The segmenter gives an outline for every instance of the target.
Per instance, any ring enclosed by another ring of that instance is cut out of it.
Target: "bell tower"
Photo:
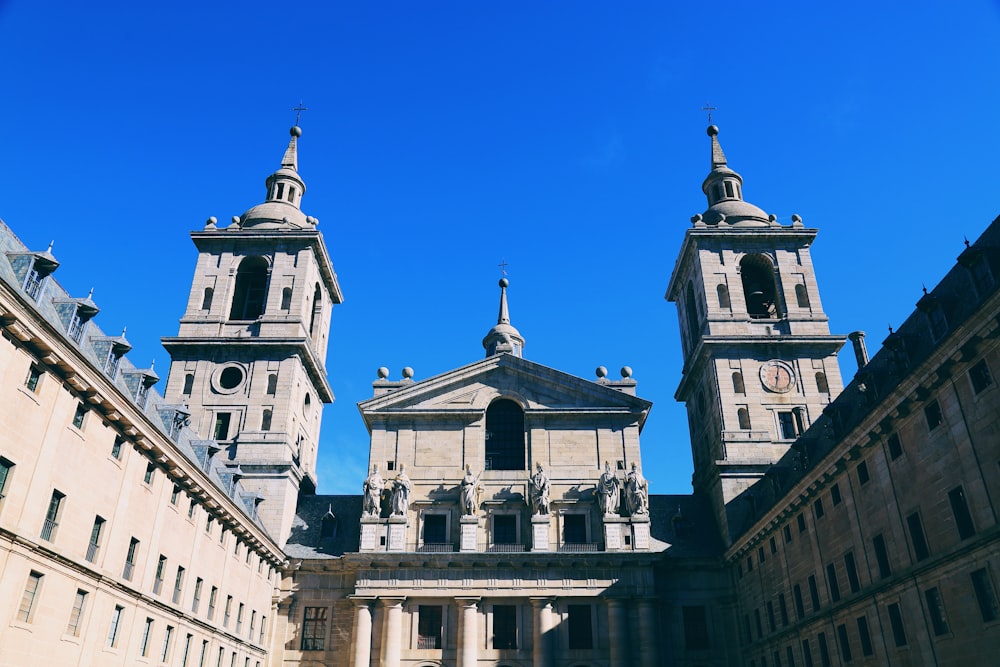
[[[281,546],[288,538],[299,492],[315,491],[317,446],[323,405],[335,399],[326,377],[325,363],[332,307],[342,302],[341,290],[316,218],[303,214],[300,206],[306,187],[297,170],[297,143],[302,131],[295,126],[279,169],[266,179],[267,199],[221,229],[212,217],[202,230],[190,233],[199,254],[187,306],[176,337],[161,339],[172,360],[165,393],[166,400],[187,406],[192,426],[205,441],[204,464],[222,466],[258,495],[258,518]]]
[[[729,168],[718,138],[717,126],[707,128],[711,141],[711,171],[702,184],[709,208],[692,219],[669,283],[665,299],[677,304],[685,368],[674,398],[687,404],[694,463],[693,489],[709,496],[728,543],[725,505],[763,476],[843,388],[836,354],[847,339],[830,333],[809,251],[818,230],[806,228],[796,214],[788,226],[743,199],[741,175]]]

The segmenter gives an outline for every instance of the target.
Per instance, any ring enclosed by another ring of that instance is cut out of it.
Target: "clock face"
[[[772,360],[763,364],[760,369],[760,378],[763,385],[771,391],[779,393],[786,393],[792,389],[795,385],[795,376],[791,366],[784,362],[779,360]]]

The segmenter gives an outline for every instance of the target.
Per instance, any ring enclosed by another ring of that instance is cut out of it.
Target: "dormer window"
[[[113,380],[117,372],[121,360],[122,352],[115,347],[117,346],[112,346],[109,351],[105,363],[105,371]]]
[[[79,309],[77,309],[71,318],[68,330],[68,335],[74,342],[79,342],[81,338],[85,322],[81,316]]]
[[[38,271],[35,265],[33,264],[26,277],[24,285],[24,291],[33,299],[37,301],[41,290],[41,283],[43,278]]]

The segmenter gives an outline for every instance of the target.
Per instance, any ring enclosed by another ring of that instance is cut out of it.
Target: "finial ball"
[[[294,126],[290,129],[290,135],[294,137],[301,137],[302,135],[302,130],[298,125]]]
[[[207,220],[206,224],[211,225],[215,225],[217,222],[217,218],[214,216],[210,216]]]
[[[713,137],[719,135],[719,128],[713,124],[708,126],[707,131],[708,135]]]
[[[385,366],[377,368],[377,374],[380,379],[384,379],[388,378],[389,374],[389,369]]]
[[[501,288],[507,288],[509,284],[509,280],[505,278],[501,278],[498,283]]]
[[[606,378],[608,370],[605,366],[598,366],[596,370],[596,374],[598,378]]]
[[[402,374],[404,378],[408,379],[412,379],[414,372],[413,368],[407,366],[402,369]]]
[[[632,377],[632,371],[631,367],[627,366],[623,366],[620,371],[622,377],[626,379]]]

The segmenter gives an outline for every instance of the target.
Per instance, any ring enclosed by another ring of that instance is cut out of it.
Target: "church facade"
[[[483,358],[425,380],[390,379],[382,368],[360,410],[370,438],[368,475],[353,496],[318,495],[315,466],[322,405],[334,399],[324,371],[331,310],[344,299],[317,221],[300,208],[306,185],[298,171],[298,127],[267,186],[266,200],[222,228],[214,218],[191,234],[199,256],[178,335],[162,339],[172,362],[161,397],[156,370],[131,364],[127,339],[100,331],[92,298],[68,295],[52,277],[59,265],[51,251],[31,251],[0,224],[0,593],[10,603],[0,610],[0,664],[174,665],[541,666],[696,665],[970,664],[1000,644],[997,499],[1000,495],[1000,394],[997,390],[1000,223],[994,222],[870,360],[860,331],[850,334],[860,371],[845,384],[836,356],[849,337],[831,334],[809,252],[817,234],[797,217],[785,226],[743,198],[743,177],[730,168],[713,125],[706,211],[692,218],[665,295],[677,305],[685,365],[675,397],[687,405],[695,467],[693,495],[649,495],[639,440],[650,409],[626,367],[615,380],[601,367],[593,381],[572,376],[526,357],[527,338],[512,323],[507,280],[501,280],[497,323],[485,332]]]

